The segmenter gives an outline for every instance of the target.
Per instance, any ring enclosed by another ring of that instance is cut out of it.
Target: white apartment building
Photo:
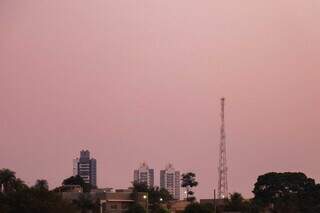
[[[154,185],[154,169],[150,169],[146,163],[144,161],[137,170],[134,170],[134,182],[142,183],[146,183],[149,187],[153,187]]]
[[[160,171],[160,188],[164,188],[169,191],[169,192],[173,197],[174,199],[179,200],[180,200],[180,172],[175,170],[172,164],[168,164],[165,169]]]

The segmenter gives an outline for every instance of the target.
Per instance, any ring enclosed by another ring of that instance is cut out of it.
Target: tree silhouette
[[[137,203],[133,203],[135,204],[130,205],[128,211],[127,209],[126,213],[146,213],[146,211],[144,207]]]
[[[84,193],[85,192],[90,192],[92,188],[92,185],[87,183],[86,184],[84,180],[83,180],[81,176],[77,175],[76,176],[72,176],[63,180],[62,185],[78,185],[82,187]]]
[[[147,198],[148,204],[149,209],[150,207],[151,212],[156,212],[160,211],[161,207],[161,203],[165,203],[169,201],[173,200],[173,198],[169,191],[163,188],[160,189],[160,188],[156,186],[154,187],[150,187],[145,183],[133,182],[133,191],[132,195],[133,199],[137,201],[139,191],[140,193],[142,192],[147,193],[148,199]]]
[[[214,213],[214,209],[213,206],[211,206],[207,204],[200,204],[195,202],[190,204],[185,208],[184,213]]]
[[[250,202],[245,200],[241,194],[236,192],[232,194],[230,194],[230,198],[227,201],[226,205],[224,209],[226,211],[237,211],[244,212],[248,211],[250,204]]]
[[[314,180],[308,177],[302,173],[291,172],[279,173],[271,172],[258,177],[258,179],[255,185],[253,192],[255,196],[253,201],[261,208],[270,208],[277,212],[291,212],[289,213],[302,212],[306,213],[309,212],[314,212],[312,209],[320,205],[320,186],[316,184]]]
[[[34,186],[33,187],[40,190],[46,190],[46,192],[49,188],[47,180],[42,179],[40,180],[41,179],[37,180]]]
[[[81,212],[82,213],[86,213],[92,211],[95,207],[95,203],[89,194],[81,194],[78,199],[74,201],[74,203],[78,208]]]
[[[190,172],[184,174],[182,174],[181,185],[181,186],[185,188],[186,188],[187,198],[188,201],[192,201],[193,202],[195,200],[194,193],[192,190],[192,188],[197,186],[198,184],[198,182],[196,180],[196,175],[194,173]]]
[[[0,192],[6,193],[14,190],[16,185],[16,179],[15,172],[12,171],[8,169],[1,169],[0,172]]]

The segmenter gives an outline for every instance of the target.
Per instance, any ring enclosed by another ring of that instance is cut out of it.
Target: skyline
[[[220,131],[220,97],[226,97],[226,121],[229,193],[237,191],[248,197],[258,176],[271,171],[300,171],[320,182],[320,168],[317,164],[320,147],[320,112],[319,84],[320,80],[320,29],[316,27],[320,19],[320,2],[315,0],[304,2],[292,0],[258,2],[253,0],[226,2],[204,0],[200,3],[194,0],[176,1],[162,0],[118,1],[98,0],[93,2],[62,0],[32,0],[23,2],[3,0],[0,5],[0,168],[9,168],[17,172],[17,176],[32,184],[39,178],[47,179],[51,188],[60,184],[64,178],[72,175],[72,159],[78,155],[78,150],[89,149],[98,162],[98,185],[124,188],[130,184],[133,171],[141,161],[147,161],[152,168],[163,168],[166,163],[172,162],[181,172],[192,171],[196,173],[199,183],[195,190],[197,198],[211,197],[218,182],[218,162]],[[154,182],[159,183],[157,174]]]

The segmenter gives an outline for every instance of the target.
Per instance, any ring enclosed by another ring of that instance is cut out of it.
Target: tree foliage
[[[132,183],[133,191],[136,192],[147,192],[149,191],[149,187],[148,187],[147,183],[143,182],[139,183],[141,182],[137,182],[135,181],[133,182]]]
[[[41,179],[42,180],[37,180],[34,186],[33,187],[39,190],[45,190],[45,191],[49,190],[49,186],[47,180]]]
[[[169,201],[173,200],[173,198],[171,194],[166,189],[157,187],[150,187],[145,183],[133,182],[133,196],[137,201],[137,196],[139,192],[142,192],[147,193],[149,206],[151,212],[156,212],[160,211],[161,207],[161,203],[165,203]]]
[[[74,203],[76,205],[77,209],[79,209],[81,213],[85,213],[90,212],[90,211],[95,209],[96,208],[96,204],[95,203],[89,194],[81,194],[79,197],[79,199],[75,200]]]
[[[156,203],[160,203],[160,201],[165,202],[172,200],[173,200],[173,198],[169,191],[163,188],[160,188],[156,186],[154,187],[150,187],[145,183],[143,183],[133,182],[133,193],[135,193],[144,192],[148,194],[148,199],[151,204]]]
[[[187,198],[188,201],[193,201],[195,200],[194,193],[192,190],[192,188],[197,186],[198,184],[198,182],[196,180],[196,175],[194,173],[190,172],[187,173],[183,174],[182,173],[181,186],[185,188],[186,188]]]
[[[318,184],[315,184],[315,181],[302,173],[291,173],[293,172],[277,173],[273,172],[259,176],[254,188],[253,192],[255,196],[254,199],[255,204],[261,208],[270,208],[277,212],[284,212],[297,213],[295,212],[313,213],[318,206],[320,206],[320,188]]]
[[[16,189],[16,181],[15,172],[12,171],[8,169],[1,169],[0,172],[0,192],[7,193]]]
[[[144,207],[137,203],[135,203],[131,205],[130,204],[129,208],[126,213],[146,213],[146,211]]]
[[[160,207],[154,210],[153,213],[170,213],[170,210],[161,206]]]
[[[212,205],[208,204],[202,204],[195,202],[190,204],[185,208],[184,213],[214,213],[214,207]]]
[[[250,212],[250,206],[251,202],[244,199],[242,195],[240,193],[234,192],[236,193],[230,194],[230,198],[226,200],[226,205],[224,208],[225,211],[231,211],[246,212]]]
[[[78,185],[82,187],[84,193],[85,192],[90,192],[92,188],[93,188],[91,184],[85,183],[85,181],[83,180],[81,176],[77,175],[76,176],[72,176],[63,180],[62,185]]]
[[[76,209],[69,203],[63,200],[58,194],[48,191],[41,190],[33,188],[29,188],[21,191],[12,192],[5,195],[0,198],[0,212],[3,213],[57,213],[55,212],[64,213],[75,213]]]
[[[48,191],[48,184],[46,180],[38,180],[34,186],[30,188],[20,179],[15,177],[15,172],[8,169],[0,169],[0,183],[1,187],[0,196],[0,212],[3,213],[57,213],[55,212],[64,213],[77,213],[76,209],[73,205],[68,202],[64,201],[60,195],[51,191]]]

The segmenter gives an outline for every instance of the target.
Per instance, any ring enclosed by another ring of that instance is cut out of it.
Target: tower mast
[[[219,153],[219,157],[218,176],[219,174],[218,183],[218,198],[220,199],[227,198],[228,196],[228,191],[227,172],[227,164],[226,147],[226,143],[225,124],[224,114],[225,108],[225,98],[221,98],[221,121],[220,138]]]

